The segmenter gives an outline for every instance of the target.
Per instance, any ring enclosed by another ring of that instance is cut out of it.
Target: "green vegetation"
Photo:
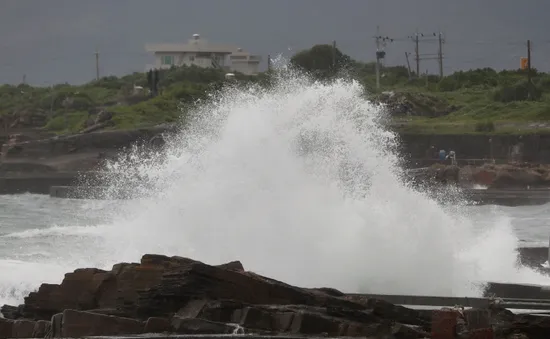
[[[434,75],[418,77],[403,66],[381,68],[380,90],[376,90],[375,64],[358,62],[329,45],[317,45],[308,50],[299,52],[291,59],[291,63],[319,79],[326,80],[343,74],[359,81],[365,86],[367,96],[374,101],[385,103],[392,113],[395,129],[413,133],[529,133],[550,131],[550,74],[531,70],[531,81],[527,82],[527,72],[522,70],[507,70],[498,72],[489,68],[456,72],[441,79]],[[160,72],[159,94],[153,97],[148,90],[148,76],[144,73],[136,73],[122,77],[108,76],[81,86],[61,84],[50,87],[13,86],[7,85],[0,86],[0,124],[7,132],[12,127],[38,127],[60,134],[78,132],[94,124],[97,111],[106,110],[113,113],[112,122],[107,128],[131,128],[148,126],[175,121],[200,99],[205,99],[208,92],[222,87],[227,81],[223,71],[215,69],[204,69],[196,67],[180,67]],[[253,82],[268,83],[270,72],[253,77],[236,74],[235,81],[239,83]]]

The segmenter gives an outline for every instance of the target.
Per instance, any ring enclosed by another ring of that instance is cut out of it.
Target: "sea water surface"
[[[186,128],[168,140],[164,151],[146,155],[137,149],[108,166],[104,185],[109,190],[125,189],[134,199],[119,201],[66,200],[34,195],[0,196],[0,303],[20,304],[24,296],[44,282],[59,283],[66,272],[82,267],[110,268],[116,262],[137,262],[144,253],[186,256],[212,264],[241,260],[246,269],[293,284],[306,287],[330,286],[348,292],[461,296],[481,295],[480,281],[493,281],[550,284],[550,278],[524,267],[517,267],[517,246],[546,245],[548,206],[507,208],[486,206],[469,207],[459,203],[443,204],[414,189],[405,181],[396,147],[399,139],[384,127],[385,110],[365,99],[364,90],[358,83],[343,79],[328,83],[319,83],[293,71],[283,70],[269,89],[228,87],[186,115]]]
[[[101,242],[103,227],[98,225],[106,224],[110,216],[118,212],[120,202],[114,201],[66,199],[54,198],[44,195],[23,194],[0,196],[0,304],[21,302],[24,294],[38,286],[44,280],[51,282],[60,282],[65,271],[71,268],[70,262],[77,257],[86,268],[88,262],[95,262],[93,257],[81,258],[82,254],[89,253],[89,247]],[[522,247],[547,246],[550,229],[547,221],[550,217],[550,204],[538,206],[506,207],[502,206],[467,206],[466,210],[481,232],[492,225],[495,220],[507,216]],[[128,243],[121,242],[120,246],[131,246],[132,234],[128,234],[127,239]],[[63,261],[72,258],[67,265],[63,265]],[[247,258],[240,258],[245,264]],[[113,257],[113,263],[118,260]],[[151,225],[153,232],[155,225]],[[134,257],[137,262],[139,257]]]

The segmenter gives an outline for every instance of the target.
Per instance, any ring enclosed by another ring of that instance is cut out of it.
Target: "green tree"
[[[327,44],[319,44],[321,45],[316,45],[309,49],[297,53],[290,60],[293,65],[321,78],[332,76],[343,69],[347,69],[353,62],[349,56],[342,53],[339,49]]]

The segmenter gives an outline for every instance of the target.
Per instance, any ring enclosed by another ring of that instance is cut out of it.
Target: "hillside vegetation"
[[[297,53],[290,61],[296,66],[303,69],[319,79],[328,79],[344,74],[361,82],[371,100],[384,103],[392,114],[395,128],[416,133],[525,133],[546,131],[550,123],[550,75],[532,70],[531,75],[532,82],[527,82],[527,71],[515,70],[496,71],[488,68],[457,72],[440,79],[436,76],[424,76],[419,78],[402,66],[381,68],[381,90],[375,90],[375,63],[365,63],[353,60],[338,50],[333,51],[331,45],[317,45],[308,50]],[[136,73],[122,77],[108,76],[81,86],[62,84],[51,87],[34,87],[24,84],[16,86],[6,85],[0,86],[0,125],[5,133],[18,128],[39,128],[60,134],[81,132],[102,122],[108,121],[100,128],[131,128],[148,126],[175,121],[200,99],[205,99],[208,92],[221,88],[227,80],[222,70],[192,67],[181,67],[159,72],[158,95],[151,95],[149,90],[150,84],[146,73]],[[266,72],[254,77],[236,74],[234,81],[239,83],[254,82],[269,83],[270,73]]]

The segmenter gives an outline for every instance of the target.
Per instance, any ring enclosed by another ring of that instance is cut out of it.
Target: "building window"
[[[172,56],[162,56],[161,59],[161,63],[164,65],[173,65],[174,63],[174,57]]]

